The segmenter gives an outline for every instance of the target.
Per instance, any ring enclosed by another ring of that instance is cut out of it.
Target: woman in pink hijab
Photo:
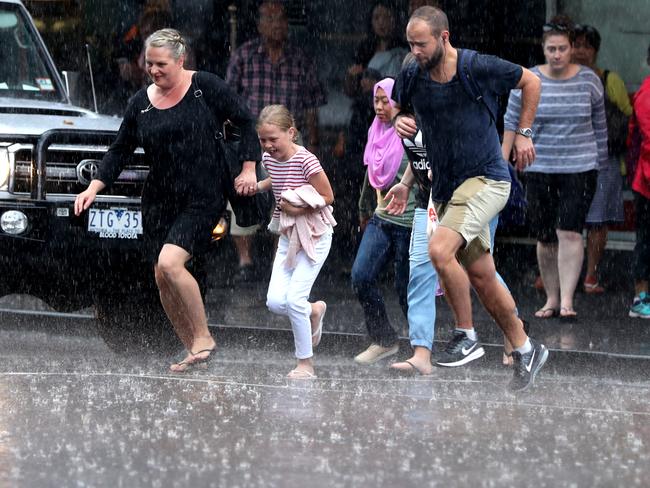
[[[388,318],[378,279],[384,269],[392,263],[394,270],[394,284],[405,318],[407,313],[407,288],[409,276],[409,243],[415,203],[412,191],[405,213],[398,216],[387,214],[384,198],[389,189],[399,182],[408,165],[401,140],[392,126],[391,121],[396,112],[395,103],[391,98],[394,82],[392,78],[387,78],[374,85],[374,107],[376,116],[368,132],[368,139],[364,154],[364,163],[367,167],[366,179],[359,204],[360,224],[364,232],[352,269],[352,284],[364,311],[365,321],[371,343],[368,348],[354,358],[358,364],[371,364],[398,352],[398,334],[392,326]]]

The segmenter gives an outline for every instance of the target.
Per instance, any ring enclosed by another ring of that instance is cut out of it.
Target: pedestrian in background
[[[313,348],[320,342],[327,305],[324,301],[308,302],[311,289],[329,253],[335,221],[331,209],[334,198],[330,183],[316,156],[304,147],[296,143],[299,134],[292,114],[283,105],[271,105],[264,108],[260,114],[257,124],[258,137],[264,151],[263,163],[270,176],[257,184],[257,191],[272,191],[277,202],[269,228],[273,232],[280,234],[267,295],[267,306],[271,312],[289,317],[293,331],[297,365],[287,376],[293,379],[309,379],[314,377]]]
[[[258,117],[264,107],[273,104],[283,104],[296,118],[296,126],[307,138],[304,143],[310,151],[317,151],[320,143],[317,113],[318,107],[326,103],[325,93],[318,80],[314,61],[299,47],[289,42],[289,27],[285,3],[275,0],[265,0],[259,5],[257,26],[259,37],[245,43],[234,51],[227,68],[226,80],[233,90],[245,99],[254,116]],[[251,251],[252,238],[259,226],[241,227],[233,217],[231,230],[239,258],[238,281],[248,281],[255,277],[254,261]]]
[[[216,344],[208,329],[203,300],[196,280],[185,266],[189,260],[206,252],[210,243],[212,230],[225,210],[227,185],[233,183],[224,181],[225,157],[214,133],[215,120],[231,120],[241,128],[242,137],[239,156],[243,170],[234,183],[239,194],[252,195],[256,191],[255,161],[259,159],[259,148],[255,132],[254,119],[240,98],[218,77],[206,72],[196,72],[185,69],[186,42],[177,30],[164,28],[153,33],[145,42],[147,72],[153,83],[137,92],[129,101],[125,115],[115,140],[102,160],[97,176],[75,200],[75,214],[79,215],[91,206],[99,192],[110,186],[118,177],[124,165],[137,147],[142,147],[150,170],[144,186],[142,198],[143,229],[146,248],[150,253],[162,305],[178,336],[187,350],[185,357],[170,368],[173,372],[183,372],[214,357]],[[206,104],[211,113],[204,113]]]
[[[589,68],[572,62],[574,34],[570,27],[563,24],[550,23],[543,25],[543,47],[546,63],[530,70],[541,79],[542,86],[541,97],[532,131],[537,155],[534,163],[526,168],[528,212],[537,241],[537,258],[547,302],[535,313],[536,318],[547,319],[558,316],[563,319],[574,320],[578,317],[573,302],[575,290],[581,273],[584,256],[582,233],[596,188],[599,169],[605,166],[608,160],[607,137],[603,87],[596,73]],[[503,152],[507,154],[518,127],[522,94],[516,90],[511,93],[504,122]]]
[[[602,294],[605,290],[598,279],[598,268],[606,246],[609,225],[624,222],[621,164],[626,151],[626,139],[629,117],[632,113],[632,108],[624,81],[616,72],[602,69],[597,66],[597,58],[601,42],[601,37],[597,29],[589,25],[575,25],[575,40],[572,52],[574,62],[591,68],[600,78],[604,87],[605,97],[605,107],[608,131],[608,159],[605,165],[599,170],[595,194],[586,218],[587,230],[587,269],[583,284],[585,292],[589,294]]]
[[[650,75],[643,82],[640,88],[635,95],[633,103],[634,113],[630,125],[628,141],[631,145],[634,139],[639,146],[638,148],[629,147],[632,152],[638,150],[638,158],[632,186],[635,194],[636,224],[636,242],[634,250],[634,265],[633,272],[635,283],[635,296],[629,312],[629,317],[650,319],[650,296],[648,292],[648,283],[650,279]],[[647,62],[650,66],[650,45],[647,56]]]
[[[344,93],[351,99],[351,116],[346,128],[339,131],[333,154],[337,159],[333,180],[340,208],[345,208],[347,218],[340,223],[345,226],[339,236],[345,236],[345,242],[340,246],[339,255],[344,254],[346,269],[353,260],[362,236],[357,224],[359,220],[357,206],[364,183],[365,173],[364,167],[360,164],[366,145],[368,130],[375,117],[373,96],[375,83],[387,77],[395,78],[399,72],[402,61],[407,52],[406,46],[398,29],[398,14],[391,2],[379,1],[372,5],[367,23],[367,29],[363,38],[356,48],[352,64],[346,69],[343,87]],[[349,234],[354,240],[350,243]]]

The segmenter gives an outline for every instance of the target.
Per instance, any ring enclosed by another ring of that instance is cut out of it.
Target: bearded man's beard
[[[444,49],[441,43],[439,43],[437,48],[430,58],[424,61],[421,66],[424,70],[429,71],[435,68],[439,65],[443,58],[444,54]]]

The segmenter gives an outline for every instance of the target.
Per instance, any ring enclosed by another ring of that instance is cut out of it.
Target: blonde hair
[[[298,139],[299,133],[295,126],[295,121],[293,116],[289,110],[283,105],[279,104],[269,105],[264,107],[260,113],[256,126],[259,130],[260,125],[269,124],[277,126],[284,131],[288,131],[291,127],[297,132],[293,139],[294,143]]]
[[[153,47],[156,48],[165,48],[169,50],[173,59],[177,60],[186,53],[187,48],[186,46],[186,42],[178,30],[170,28],[165,28],[156,31],[147,38],[145,42],[145,48]]]

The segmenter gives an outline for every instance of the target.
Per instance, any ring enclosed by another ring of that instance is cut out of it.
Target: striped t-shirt
[[[544,76],[537,66],[531,69],[542,81],[541,96],[533,126],[533,141],[536,152],[535,162],[525,171],[549,173],[579,173],[604,167],[607,161],[607,129],[604,102],[604,90],[599,77],[589,68],[582,66],[576,75],[566,80],[556,80]],[[514,131],[518,128],[521,108],[521,89],[511,91],[504,123],[504,129]]]
[[[301,186],[309,183],[309,178],[314,175],[323,171],[323,169],[317,157],[302,146],[298,146],[298,150],[288,161],[279,161],[271,157],[268,153],[264,152],[262,162],[270,177],[272,182],[272,189],[276,203],[276,206],[274,210],[272,220],[277,220],[280,216],[280,209],[279,204],[282,192],[288,189],[295,189]]]

